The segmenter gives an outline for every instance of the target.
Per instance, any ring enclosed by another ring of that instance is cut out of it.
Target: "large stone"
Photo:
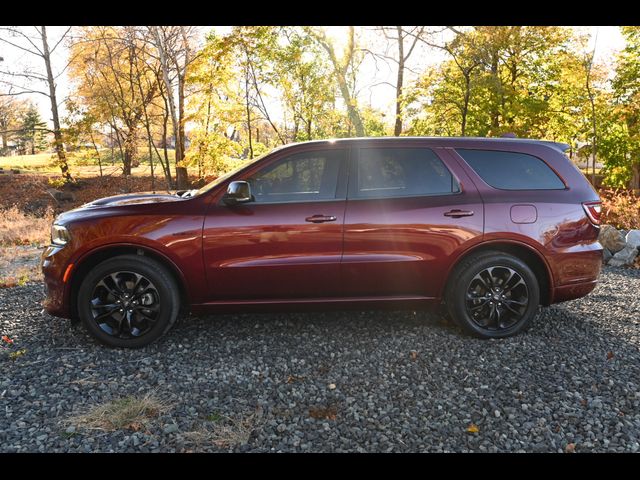
[[[638,254],[638,249],[631,246],[626,246],[625,248],[615,254],[611,259],[607,265],[617,267],[631,265]]]
[[[631,230],[627,233],[626,237],[626,241],[627,245],[632,247],[639,248],[640,248],[640,230]]]
[[[67,201],[72,202],[76,200],[75,195],[71,192],[65,192],[54,189],[48,189],[47,192],[58,202],[65,202]]]
[[[613,254],[606,248],[604,248],[603,251],[603,263],[607,264],[611,259],[613,256]]]
[[[626,245],[625,239],[623,235],[614,227],[610,225],[603,225],[600,230],[598,240],[602,245],[603,247],[608,249],[614,254],[624,249]]]

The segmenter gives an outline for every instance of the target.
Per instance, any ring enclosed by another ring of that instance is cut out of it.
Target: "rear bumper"
[[[583,297],[590,293],[596,286],[602,267],[602,247],[596,242],[587,249],[563,254],[562,260],[557,262],[558,276],[558,280],[552,294],[552,298],[550,303],[556,303]]]
[[[552,303],[557,303],[575,299],[583,297],[587,295],[592,291],[593,291],[597,284],[597,279],[592,281],[557,287],[554,290]]]

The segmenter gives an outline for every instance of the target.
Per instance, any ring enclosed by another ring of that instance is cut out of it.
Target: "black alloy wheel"
[[[167,332],[176,321],[180,305],[179,289],[174,278],[162,264],[151,258],[141,255],[121,255],[104,261],[89,271],[81,281],[77,297],[77,309],[80,318],[91,335],[108,346],[137,348],[151,343]]]
[[[496,251],[488,251],[471,255],[456,266],[449,279],[445,294],[446,306],[453,320],[467,332],[481,338],[502,338],[514,335],[528,328],[537,312],[540,300],[540,289],[538,279],[531,268],[521,259],[512,255]]]

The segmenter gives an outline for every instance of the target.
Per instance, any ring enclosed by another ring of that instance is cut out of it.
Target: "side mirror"
[[[222,201],[227,205],[235,205],[241,203],[245,203],[253,201],[254,199],[251,193],[251,189],[249,183],[245,181],[233,181],[227,186],[227,191],[222,198]]]

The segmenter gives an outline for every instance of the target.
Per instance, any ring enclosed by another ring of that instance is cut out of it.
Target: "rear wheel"
[[[540,298],[539,284],[533,271],[519,258],[499,252],[483,252],[471,256],[456,267],[449,282],[445,298],[448,310],[456,323],[469,333],[480,338],[502,338],[517,334],[529,327],[537,311]]]
[[[139,255],[122,255],[104,261],[91,270],[83,280],[77,296],[79,316],[89,333],[101,342],[109,346],[135,348],[147,345],[166,333],[175,322],[178,314],[180,303],[177,286],[171,274],[158,261]]]

